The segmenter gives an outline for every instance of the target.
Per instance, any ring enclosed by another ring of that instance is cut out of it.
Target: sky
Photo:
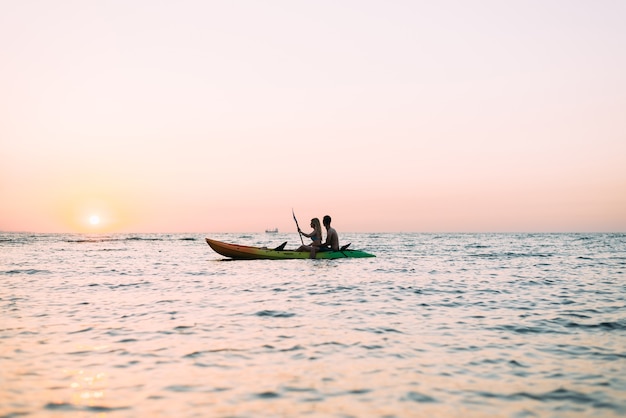
[[[318,0],[151,1],[145,0],[70,1],[0,0],[0,231],[57,232],[257,232],[276,227],[283,231],[295,230],[292,208],[303,227],[310,218],[331,215],[339,232],[626,232],[626,2],[621,0],[419,1]]]

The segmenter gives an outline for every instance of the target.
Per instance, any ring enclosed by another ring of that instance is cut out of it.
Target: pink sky
[[[396,2],[331,1],[311,2],[275,1],[262,2],[40,1],[0,2],[0,231],[67,232],[256,232],[271,227],[293,230],[292,207],[304,226],[314,216],[332,215],[337,230],[354,232],[577,231],[626,231],[626,2],[576,0]],[[92,215],[101,217],[98,225],[88,224]]]

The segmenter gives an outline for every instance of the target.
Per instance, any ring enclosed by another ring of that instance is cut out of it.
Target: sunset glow
[[[626,2],[432,2],[368,3],[196,2],[174,3],[40,2],[25,1],[0,5],[0,108],[4,117],[0,129],[0,230],[46,232],[133,232],[258,232],[270,227],[294,231],[291,208],[304,219],[331,214],[339,231],[423,232],[510,231],[626,231],[626,141],[623,134],[626,103]]]

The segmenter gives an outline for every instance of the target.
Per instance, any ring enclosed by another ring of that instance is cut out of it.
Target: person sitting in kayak
[[[298,232],[303,235],[311,239],[312,241],[310,245],[303,245],[299,247],[296,251],[310,251],[310,258],[315,258],[317,252],[321,244],[322,236],[322,231],[319,219],[317,218],[313,218],[310,225],[314,230],[309,234],[302,232],[300,228],[298,228]]]
[[[327,231],[326,239],[325,243],[321,245],[320,250],[325,251],[340,251],[339,244],[339,240],[338,235],[335,229],[331,227],[331,218],[328,214],[323,217],[323,224]]]

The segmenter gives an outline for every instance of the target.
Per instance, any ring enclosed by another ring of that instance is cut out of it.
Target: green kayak
[[[226,257],[234,259],[305,259],[309,259],[309,252],[279,249],[272,249],[232,244],[222,242],[206,238],[208,245],[216,252]],[[316,259],[360,258],[371,257],[376,256],[359,250],[352,250],[346,249],[341,251],[321,251],[316,254]]]

